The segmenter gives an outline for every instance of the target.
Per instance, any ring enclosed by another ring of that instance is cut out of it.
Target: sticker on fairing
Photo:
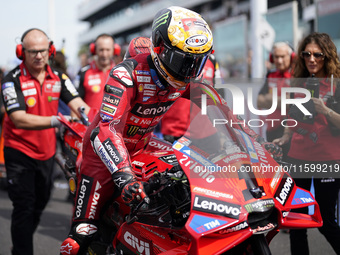
[[[212,162],[203,156],[193,150],[192,150],[187,146],[176,141],[173,145],[172,148],[179,151],[183,153],[189,157],[196,161],[200,164],[204,166],[216,166]]]
[[[216,228],[228,223],[228,221],[218,220],[214,218],[197,215],[194,215],[189,225],[195,232],[200,234]]]
[[[275,194],[275,198],[280,204],[284,206],[289,198],[290,195],[294,187],[294,182],[292,178],[288,176],[287,178],[283,178],[281,181],[279,186]]]
[[[297,187],[296,191],[294,195],[294,197],[291,203],[293,205],[302,204],[313,203],[315,201],[312,197],[310,193]]]
[[[252,143],[251,139],[247,134],[242,131],[234,129],[236,133],[238,133],[242,137],[245,144],[249,153],[251,160],[252,163],[258,163],[259,161],[256,150],[253,143]]]

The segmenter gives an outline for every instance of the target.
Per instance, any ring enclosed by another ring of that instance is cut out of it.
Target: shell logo
[[[62,77],[63,80],[68,80],[70,78],[65,74],[63,72]]]
[[[100,90],[100,86],[96,85],[94,86],[92,86],[92,90],[94,93],[98,93]]]
[[[183,144],[179,143],[176,143],[173,147],[175,148],[173,149],[179,150],[183,148],[184,147]]]
[[[142,92],[143,90],[143,85],[141,83],[138,88],[139,92]]]
[[[33,107],[36,103],[36,99],[33,97],[29,97],[26,101],[27,106],[29,107]]]
[[[75,177],[71,177],[69,180],[69,189],[72,194],[75,194],[76,190],[76,182],[74,178]]]

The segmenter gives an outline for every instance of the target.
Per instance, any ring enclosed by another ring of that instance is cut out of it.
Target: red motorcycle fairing
[[[164,174],[165,178],[160,179],[159,189],[149,191],[148,195],[154,202],[147,206],[142,206],[136,214],[137,218],[128,218],[132,210],[118,198],[106,213],[116,226],[118,231],[112,244],[118,253],[135,254],[221,254],[235,247],[246,244],[252,237],[265,235],[268,244],[280,228],[309,228],[322,226],[322,221],[318,205],[311,193],[296,186],[292,178],[271,156],[261,145],[241,131],[233,129],[227,125],[212,132],[205,132],[209,139],[205,139],[200,132],[190,132],[172,145],[155,137],[151,139],[146,149],[131,156],[131,161],[138,179],[149,185],[157,176]],[[64,134],[64,141],[72,148],[77,151],[77,143],[81,142],[81,134],[86,127],[80,128],[76,122],[68,123],[69,128]],[[303,207],[311,205],[315,206],[314,215],[309,215],[290,212],[291,209]],[[276,167],[277,171],[264,171],[264,166]],[[196,141],[192,134],[200,135]],[[261,165],[262,171],[257,170]]]
[[[113,243],[117,250],[129,254],[221,254],[245,242],[254,236],[264,235],[269,243],[281,228],[309,228],[322,226],[322,221],[318,205],[311,193],[296,186],[292,178],[271,156],[260,144],[241,131],[227,127],[222,131],[206,133],[212,136],[207,140],[202,138],[202,132],[196,142],[194,137],[183,137],[173,144],[173,152],[168,150],[157,152],[145,152],[133,158],[137,175],[144,181],[153,177],[152,173],[166,171],[173,167],[178,168],[175,163],[164,165],[160,155],[165,155],[173,160],[175,156],[181,168],[187,177],[190,185],[190,208],[179,212],[184,220],[176,228],[169,223],[165,224],[169,211],[161,206],[152,212],[147,210],[137,216],[137,221],[131,224],[123,223]],[[315,211],[313,215],[308,215],[290,212],[291,209],[303,207],[315,205]],[[215,146],[209,146],[209,140]],[[218,134],[218,140],[213,136]],[[219,144],[215,141],[225,141]],[[216,150],[219,145],[223,146]]]
[[[78,169],[80,165],[82,158],[82,140],[85,134],[87,128],[88,127],[83,124],[79,122],[70,122],[60,113],[58,113],[58,117],[60,118],[60,122],[64,125],[66,129],[63,134],[63,145],[65,146],[68,156],[72,158],[76,163],[76,169]]]
[[[214,164],[205,158],[201,158],[193,153],[188,144],[188,140],[181,138],[173,147],[181,165],[187,176],[190,176],[192,203],[190,215],[185,227],[194,238],[189,254],[219,254],[240,243],[255,234],[271,233],[266,236],[269,243],[279,228],[306,228],[322,226],[322,221],[318,205],[310,192],[297,187],[289,174],[284,172],[280,166],[273,160],[269,153],[262,148],[258,143],[249,137],[242,134],[242,143],[247,149],[249,155],[247,159],[242,151],[220,159],[215,157],[216,163],[228,162],[228,171],[214,172],[194,171],[198,169],[203,169],[207,166]],[[233,169],[240,170],[242,166],[251,166],[255,169],[260,166],[261,161],[269,163],[273,166],[278,166],[279,171],[275,172],[265,171],[252,171],[248,177],[233,171]],[[312,216],[298,213],[290,213],[290,209],[303,207],[315,204],[316,211]],[[247,181],[256,181],[256,186],[261,188],[261,198],[252,197],[248,192],[249,188]],[[224,212],[223,218],[215,215]],[[214,214],[214,217],[207,217],[207,213]],[[192,164],[185,164],[190,159]],[[202,178],[205,182],[202,187]]]
[[[124,224],[120,229],[117,235],[123,237],[118,239],[117,238],[116,249],[125,254],[139,254],[143,255],[166,254],[170,254],[176,255],[183,254],[187,254],[189,237],[185,237],[186,233],[184,231],[180,232],[173,232],[165,229],[161,229],[156,227],[144,225],[140,225],[135,228],[133,225]],[[180,234],[185,235],[180,237]],[[161,243],[161,246],[157,245]]]

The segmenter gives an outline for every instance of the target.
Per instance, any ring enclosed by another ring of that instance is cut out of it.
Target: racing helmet
[[[212,33],[206,21],[198,13],[181,7],[174,6],[160,10],[155,16],[152,25],[151,50],[152,59],[158,71],[169,84],[176,88],[182,87],[188,84],[190,80],[198,77],[201,73],[208,57],[212,50],[213,44],[213,38]]]
[[[151,42],[150,38],[144,37],[138,36],[140,37],[133,38],[130,42],[127,50],[124,56],[124,60],[131,57],[134,57],[139,54],[146,53],[150,53]]]

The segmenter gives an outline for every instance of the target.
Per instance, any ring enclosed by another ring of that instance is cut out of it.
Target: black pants
[[[8,189],[8,194],[13,204],[13,209],[11,219],[11,232],[13,247],[12,255],[33,255],[33,235],[39,223],[41,215],[50,197],[52,184],[52,177],[54,157],[51,158],[45,161],[41,161],[33,159],[13,148],[5,147],[4,149],[5,165],[7,173]]]
[[[315,198],[319,205],[321,214],[323,221],[323,226],[318,229],[325,237],[336,253],[340,255],[340,228],[336,221],[336,205],[338,198],[338,194],[340,186],[340,179],[334,179],[334,181],[328,182],[324,182],[325,180],[318,178],[313,179],[313,183],[314,181]],[[291,255],[308,255],[309,253],[307,234],[307,229],[291,229],[290,233]],[[311,186],[311,178],[295,178],[296,185],[306,190],[310,190]],[[309,161],[301,161],[293,159],[289,159],[290,162],[299,165],[297,164],[312,163]],[[297,209],[291,211],[297,212],[304,213],[308,214],[308,207]],[[336,162],[327,162],[331,164]]]

